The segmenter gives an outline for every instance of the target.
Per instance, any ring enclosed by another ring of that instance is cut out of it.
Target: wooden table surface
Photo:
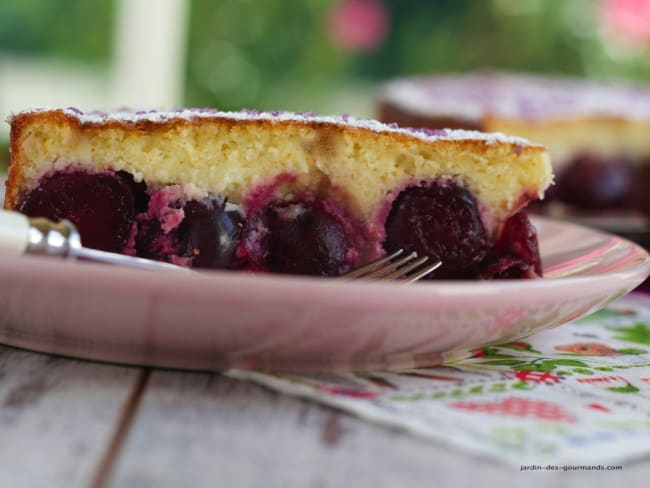
[[[555,486],[647,486],[650,463],[642,461],[626,463],[622,472],[530,473],[411,436],[405,433],[377,426],[329,408],[276,393],[250,383],[233,380],[217,374],[144,369],[68,359],[0,346],[0,487],[76,487],[80,486],[139,487],[221,486],[254,487],[349,487],[514,486],[538,487]]]

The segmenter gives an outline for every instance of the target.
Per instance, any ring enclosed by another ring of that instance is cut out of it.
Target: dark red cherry
[[[386,239],[383,247],[390,253],[402,248],[407,252],[415,251],[420,256],[428,256],[434,260],[441,260],[443,264],[434,274],[434,278],[466,278],[475,276],[479,265],[489,251],[489,240],[481,218],[476,200],[469,191],[450,180],[441,180],[415,187],[410,187],[402,191],[393,203],[386,222]]]
[[[557,197],[564,202],[580,207],[599,209],[623,207],[628,204],[629,195],[634,179],[634,168],[628,159],[621,157],[603,160],[591,155],[583,155],[576,158],[558,177],[557,191]]]
[[[19,206],[20,211],[32,217],[45,217],[56,221],[67,219],[73,222],[79,231],[83,245],[93,248],[116,252],[120,252],[124,249],[130,235],[137,204],[143,197],[138,193],[143,192],[141,185],[135,184],[130,176],[125,173],[90,173],[80,170],[55,173],[44,177],[40,182],[39,186],[27,194]]]
[[[179,225],[165,233],[158,218],[150,216],[155,212],[143,213],[138,216],[138,232],[136,240],[137,255],[146,258],[172,262],[185,262],[193,267],[212,268],[229,268],[233,266],[235,252],[239,239],[243,218],[237,210],[226,210],[224,198],[215,199],[193,200],[182,206],[180,202],[169,202],[170,208],[183,209],[183,218]]]
[[[350,244],[342,225],[336,217],[326,210],[322,202],[301,202],[281,203],[267,206],[248,219],[242,235],[243,254],[250,262],[249,267],[273,272],[284,273],[326,276],[340,275],[350,270],[350,261],[349,257]]]
[[[235,210],[226,210],[225,200],[213,200],[190,201],[183,208],[185,216],[178,229],[178,234],[180,241],[180,249],[179,254],[183,257],[192,257],[192,267],[217,268],[230,268],[233,264],[236,248],[238,243],[243,221],[241,214]]]
[[[536,231],[525,212],[521,211],[507,219],[505,223],[501,234],[482,266],[481,277],[486,279],[507,278],[542,277],[542,267]]]

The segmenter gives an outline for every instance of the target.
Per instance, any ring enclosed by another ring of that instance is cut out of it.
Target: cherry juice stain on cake
[[[267,183],[257,185],[252,189],[244,200],[243,205],[244,210],[247,215],[252,215],[260,211],[265,207],[279,200],[283,196],[282,188],[294,184],[298,179],[298,175],[291,173],[283,173],[276,176]]]
[[[187,265],[189,262],[178,262],[180,245],[176,230],[185,217],[181,205],[182,191],[179,185],[171,185],[161,189],[151,192],[147,209],[136,216],[136,220],[138,229],[135,240],[136,255],[141,257]]]
[[[384,246],[388,254],[402,248],[406,253],[415,252],[420,256],[427,256],[434,261],[440,260],[444,264],[433,274],[435,278],[458,279],[474,277],[478,274],[479,267],[490,248],[489,239],[481,218],[478,203],[470,192],[449,179],[442,179],[426,184],[407,188],[400,193],[393,203],[386,222],[386,238]]]
[[[44,176],[37,187],[26,195],[17,209],[30,217],[44,217],[54,221],[69,220],[78,228],[83,246],[114,252],[122,252],[126,247],[130,237],[135,216],[145,198],[143,185],[135,183],[130,175],[120,172],[91,173],[81,170],[74,169],[52,173]]]

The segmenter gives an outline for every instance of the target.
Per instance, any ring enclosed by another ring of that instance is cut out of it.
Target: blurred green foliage
[[[194,0],[191,7],[186,85],[186,103],[192,106],[211,105],[226,109],[254,106],[272,109],[277,87],[290,86],[293,96],[299,97],[301,92],[314,90],[317,85],[339,78],[345,64],[345,56],[326,42],[323,35],[322,20],[332,2],[328,0],[270,0],[263,2],[236,0]]]
[[[68,58],[96,62],[109,61],[111,52],[111,39],[113,24],[114,0],[0,0],[0,50],[16,54],[32,54],[45,55],[57,58]]]
[[[342,47],[333,36],[331,28],[332,12],[349,0],[191,0],[187,50],[185,105],[235,109],[243,107],[322,110],[331,99],[356,85],[362,87],[362,96],[371,97],[369,87],[386,78],[423,73],[456,72],[481,69],[501,69],[601,77],[620,77],[650,82],[650,45],[632,49],[615,44],[603,34],[599,9],[604,3],[600,0],[375,0],[387,16],[389,27],[386,37],[369,50],[359,51]],[[112,0],[0,0],[0,53],[34,54],[102,63],[110,61],[116,2]]]
[[[650,82],[650,53],[647,49],[636,52],[616,52],[602,36],[598,22],[600,0],[382,0],[391,25],[386,39],[370,52],[347,52],[336,45],[328,34],[328,20],[332,9],[344,0],[268,0],[263,3],[251,0],[194,0],[192,4],[187,72],[187,104],[194,106],[214,106],[230,109],[246,106],[264,108],[294,108],[296,100],[314,99],[354,80],[370,82],[403,75],[443,72],[458,72],[481,69],[499,69],[598,77],[621,77]]]
[[[585,8],[581,15],[589,15],[595,2],[591,0],[592,6],[581,0],[552,0],[536,1],[518,0],[506,2],[487,0],[410,0],[406,3],[399,0],[386,0],[393,26],[385,45],[367,57],[360,60],[358,72],[363,75],[370,75],[381,78],[415,73],[460,71],[490,68],[583,74],[583,68],[577,48],[577,41],[564,24],[568,4],[583,4]],[[504,9],[503,5],[515,6],[518,2],[520,10]],[[520,8],[525,4],[529,4],[529,10]]]
[[[4,143],[0,141],[0,176],[6,173],[6,170],[9,163],[10,154],[9,151],[8,143]]]

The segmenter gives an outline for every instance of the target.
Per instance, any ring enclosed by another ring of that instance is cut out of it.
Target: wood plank
[[[379,488],[400,486],[423,487],[455,485],[475,488],[478,480],[481,485],[521,486],[522,480],[529,487],[548,487],[549,477],[538,473],[520,473],[518,468],[507,467],[396,431],[373,425],[350,416],[312,403],[277,394],[258,386],[214,375],[173,372],[153,372],[150,382],[109,482],[109,486],[122,487],[228,486],[337,487],[346,486]],[[623,472],[597,473],[560,473],[556,482],[568,487],[584,486],[586,480],[643,486],[647,481],[647,468],[642,464],[630,464]]]
[[[139,373],[139,369],[72,360],[0,346],[0,487],[88,486],[94,476],[121,414],[121,410]]]

